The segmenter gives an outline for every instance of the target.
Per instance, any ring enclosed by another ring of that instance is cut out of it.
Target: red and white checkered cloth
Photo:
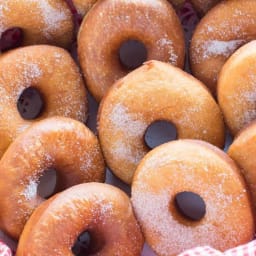
[[[6,245],[1,241],[0,242],[0,256],[12,256],[12,252],[8,246]]]
[[[244,245],[242,245],[232,249],[230,249],[224,252],[221,252],[210,247],[209,246],[197,247],[193,249],[188,250],[178,255],[179,256],[256,256],[256,240],[253,240],[253,241]]]

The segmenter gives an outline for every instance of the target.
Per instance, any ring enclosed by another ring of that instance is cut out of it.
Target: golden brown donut
[[[140,224],[146,240],[158,256],[174,256],[188,249],[203,245],[207,245],[222,251],[250,241],[255,233],[254,220],[249,195],[240,171],[232,160],[221,150],[205,142],[193,140],[180,140],[164,144],[149,152],[141,161],[135,173],[132,185],[132,202],[136,216]]]
[[[256,210],[256,192],[255,188],[256,184],[255,162],[256,144],[256,123],[254,122],[242,129],[238,135],[230,146],[228,150],[228,154],[238,165],[240,167],[243,174],[249,187],[252,197],[254,207]]]
[[[23,34],[23,45],[42,44],[51,44],[63,47],[69,47],[71,44],[74,37],[74,26],[71,13],[68,6],[64,0],[0,0],[0,39],[3,32],[11,28],[16,27],[22,28]]]
[[[219,104],[221,108],[224,115],[225,120],[229,128],[233,135],[236,135],[238,131],[248,124],[256,118],[256,105],[255,107],[256,95],[255,91],[256,89],[255,85],[256,71],[256,41],[252,41],[243,46],[234,53],[228,60],[224,65],[220,73],[218,81],[217,93],[218,97]]]
[[[0,105],[0,135],[1,139],[0,144],[0,157],[9,145],[15,138],[19,134],[33,122],[47,117],[57,115],[64,116],[76,119],[83,122],[87,119],[87,104],[86,93],[82,78],[77,66],[69,54],[63,49],[53,46],[41,45],[19,48],[5,53],[0,56],[0,71],[0,96],[1,100]],[[17,107],[17,103],[27,88],[33,88],[38,91],[42,98],[44,105],[43,109],[35,119],[24,119],[20,114]]]
[[[55,256],[73,256],[72,248],[78,236],[85,231],[89,233],[91,241],[88,247],[91,253],[78,255],[97,255],[108,256],[112,255],[125,256],[140,256],[144,241],[138,224],[134,216],[132,207],[129,198],[124,192],[113,186],[107,184],[95,183],[88,183],[74,186],[60,193],[46,201],[36,209],[27,223],[21,237],[18,245],[17,256],[27,255],[34,256],[54,255]]]
[[[216,85],[219,73],[222,67],[232,53],[242,45],[256,38],[256,0],[246,0],[242,1],[238,0],[228,0],[220,3],[209,11],[198,24],[191,41],[190,52],[190,61],[193,74],[206,85],[208,86],[212,93],[216,94]]]
[[[79,31],[78,38],[78,56],[88,88],[97,101],[100,101],[103,96],[111,85],[118,79],[124,76],[131,70],[123,65],[119,59],[119,50],[127,43],[131,41],[136,41],[143,50],[139,51],[139,54],[130,54],[128,58],[132,56],[135,60],[143,55],[139,62],[140,64],[146,60],[154,59],[169,62],[179,67],[183,67],[184,61],[184,40],[183,31],[178,18],[175,12],[169,3],[165,0],[156,0],[152,1],[144,0],[134,0],[130,1],[124,0],[99,0],[94,6],[84,19]]]
[[[37,192],[40,176],[42,176],[46,170],[52,169],[56,170],[57,176],[57,180],[56,191],[60,191],[76,184],[93,181],[104,182],[104,163],[98,141],[94,134],[83,124],[73,119],[62,117],[50,117],[35,123],[23,133],[13,142],[5,153],[0,162],[0,170],[1,174],[0,181],[0,225],[1,229],[14,238],[18,238],[25,224],[32,212],[44,199]]]
[[[149,150],[142,139],[148,126],[154,122],[160,120],[165,120],[175,124],[179,140],[185,138],[202,139],[220,147],[224,145],[224,126],[220,109],[204,85],[190,75],[175,67],[169,64],[157,61],[150,61],[121,79],[113,85],[101,102],[98,117],[98,132],[101,145],[107,164],[114,173],[114,174],[127,183],[131,183],[134,172],[139,162],[142,158]]]
[[[85,16],[87,13],[91,8],[98,0],[73,0],[73,3],[76,8],[77,12],[82,16]]]

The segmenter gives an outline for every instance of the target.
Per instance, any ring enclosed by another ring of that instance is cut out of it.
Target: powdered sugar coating
[[[237,169],[233,164],[228,162],[224,153],[218,150],[214,152],[211,148],[207,148],[207,144],[200,142],[202,145],[187,141],[180,140],[163,145],[152,151],[144,158],[137,169],[133,183],[132,190],[132,201],[136,215],[142,227],[143,232],[147,241],[158,255],[164,256],[171,255],[176,255],[184,250],[199,246],[208,245],[223,251],[249,241],[253,236],[253,220],[248,195],[244,184]],[[185,219],[176,210],[173,202],[175,194],[184,191],[191,191],[199,194],[204,200],[206,204],[206,214],[202,220],[198,222],[192,222]],[[243,213],[247,216],[248,222],[244,222]],[[243,222],[243,226],[239,225]]]
[[[30,200],[36,197],[37,195],[37,189],[38,185],[37,182],[36,182],[32,180],[30,180],[29,184],[28,184],[26,188],[25,186],[25,190],[22,193],[22,194],[25,198],[25,199],[29,201]]]
[[[199,23],[192,38],[190,50],[190,57],[192,70],[194,75],[208,86],[214,94],[216,91],[216,84],[219,74],[219,73],[227,59],[240,47],[244,44],[256,38],[255,27],[256,29],[256,2],[253,0],[240,1],[233,0],[229,1],[222,1],[205,15]]]
[[[24,31],[23,37],[25,45],[30,44],[36,44],[45,43],[58,45],[66,47],[70,44],[73,36],[72,32],[73,26],[72,15],[65,2],[57,0],[58,1],[48,0],[0,0],[0,36],[6,30],[13,27],[20,27]]]
[[[44,21],[45,27],[43,31],[46,37],[50,39],[59,28],[61,23],[66,21],[68,19],[69,15],[69,10],[62,7],[64,6],[60,4],[58,4],[55,9],[49,2],[45,1],[41,1],[29,0],[33,3],[37,2],[38,5]]]
[[[204,60],[213,57],[219,56],[228,57],[240,46],[244,43],[244,40],[232,40],[228,41],[214,40],[210,40],[202,43],[196,50],[198,54],[202,52],[202,57]],[[195,64],[197,61],[198,60],[195,60]]]

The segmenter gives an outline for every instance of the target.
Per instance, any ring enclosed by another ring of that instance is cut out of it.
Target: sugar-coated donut
[[[231,159],[222,151],[208,143],[194,140],[179,140],[161,145],[147,154],[140,163],[135,173],[132,185],[132,202],[137,219],[140,224],[146,240],[158,256],[171,256],[176,255],[187,249],[193,248],[198,246],[207,245],[222,251],[250,241],[254,235],[254,221],[249,194],[239,169]]]
[[[14,238],[18,238],[22,230],[24,225],[34,209],[44,200],[37,192],[39,180],[46,170],[52,169],[56,170],[57,178],[56,191],[60,191],[75,184],[92,181],[104,181],[104,163],[98,141],[94,134],[83,124],[73,119],[62,117],[50,117],[35,123],[18,137],[10,146],[3,156],[0,162],[0,170],[1,174],[0,179],[0,228]]]
[[[144,61],[154,59],[169,62],[179,67],[183,67],[184,63],[184,37],[182,28],[178,18],[175,12],[169,3],[165,0],[156,0],[152,1],[144,0],[134,0],[130,1],[124,0],[106,0],[102,1],[98,1],[85,17],[81,25],[78,36],[78,56],[88,88],[96,100],[100,101],[107,90],[115,81],[143,63]]]
[[[256,74],[256,41],[252,41],[243,46],[234,53],[227,61],[224,65],[220,73],[218,81],[217,93],[218,97],[219,104],[221,108],[226,122],[229,128],[233,135],[234,135],[244,127],[256,118],[256,108],[255,104],[256,100],[256,88],[255,84]]]
[[[238,165],[240,167],[243,174],[249,187],[250,191],[252,195],[253,205],[256,210],[256,189],[255,191],[256,183],[256,176],[255,169],[256,165],[254,160],[256,151],[256,123],[252,122],[251,124],[242,129],[228,149],[228,154]]]
[[[73,0],[73,3],[77,11],[81,16],[85,16],[92,7],[98,0]]]
[[[256,0],[246,0],[242,1],[238,0],[230,0],[228,1],[222,1],[208,12],[202,19],[197,26],[191,41],[190,52],[190,61],[193,74],[206,85],[207,85],[214,94],[216,93],[216,85],[219,73],[223,65],[231,54],[242,45],[256,38]]]
[[[51,44],[63,47],[69,47],[74,39],[74,27],[72,15],[65,1],[61,0],[0,0],[0,37],[6,31],[14,27],[20,27],[23,33],[23,45],[42,44]]]
[[[101,102],[98,117],[98,129],[99,137],[102,148],[107,164],[114,173],[120,178],[127,183],[131,183],[133,175],[138,163],[149,150],[143,141],[143,136],[148,126],[154,122],[160,120],[165,120],[174,124],[177,130],[178,138],[202,139],[220,147],[224,146],[224,126],[220,110],[213,98],[203,84],[190,75],[175,67],[169,64],[157,61],[150,61],[121,79],[113,85]]]
[[[78,255],[107,255],[130,256],[140,256],[142,249],[144,240],[139,227],[135,218],[129,198],[124,192],[113,186],[107,184],[95,183],[88,183],[74,186],[56,195],[43,203],[36,209],[27,223],[18,244],[17,256],[27,255],[34,256],[54,255],[57,256],[70,256],[74,255],[71,249],[77,238],[82,232],[89,232],[90,239],[87,253]]]
[[[5,53],[0,56],[0,94],[0,117],[0,135],[1,139],[0,144],[0,157],[14,139],[14,138],[36,120],[40,120],[49,116],[59,115],[76,119],[82,122],[86,121],[87,115],[87,103],[85,87],[78,68],[68,52],[63,49],[54,46],[40,45],[35,46],[29,46],[16,49]]]

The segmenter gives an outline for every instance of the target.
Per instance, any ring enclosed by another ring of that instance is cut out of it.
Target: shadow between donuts
[[[98,230],[88,228],[88,229],[79,234],[79,235],[72,248],[71,247],[72,253],[76,256],[88,256],[93,255],[98,252],[104,247],[105,243],[104,239],[102,236],[100,231]]]
[[[20,95],[17,102],[17,108],[20,115],[23,119],[28,120],[32,120],[38,118],[42,113],[45,107],[45,102],[43,96],[40,91],[36,88],[32,86],[25,88]]]
[[[0,52],[4,52],[8,50],[16,48],[21,46],[23,42],[23,32],[21,28],[17,27],[13,27],[8,29],[3,32],[0,38]]]
[[[147,54],[147,49],[143,42],[140,41],[135,39],[129,39],[121,43],[119,50],[118,48],[118,52],[119,58],[120,63],[125,70],[131,71],[137,68],[143,64],[147,59],[148,53]]]
[[[176,127],[172,122],[165,120],[156,120],[149,125],[146,130],[143,137],[145,145],[149,148],[147,149],[152,149],[164,143],[170,142],[170,141],[178,139],[178,135]]]

